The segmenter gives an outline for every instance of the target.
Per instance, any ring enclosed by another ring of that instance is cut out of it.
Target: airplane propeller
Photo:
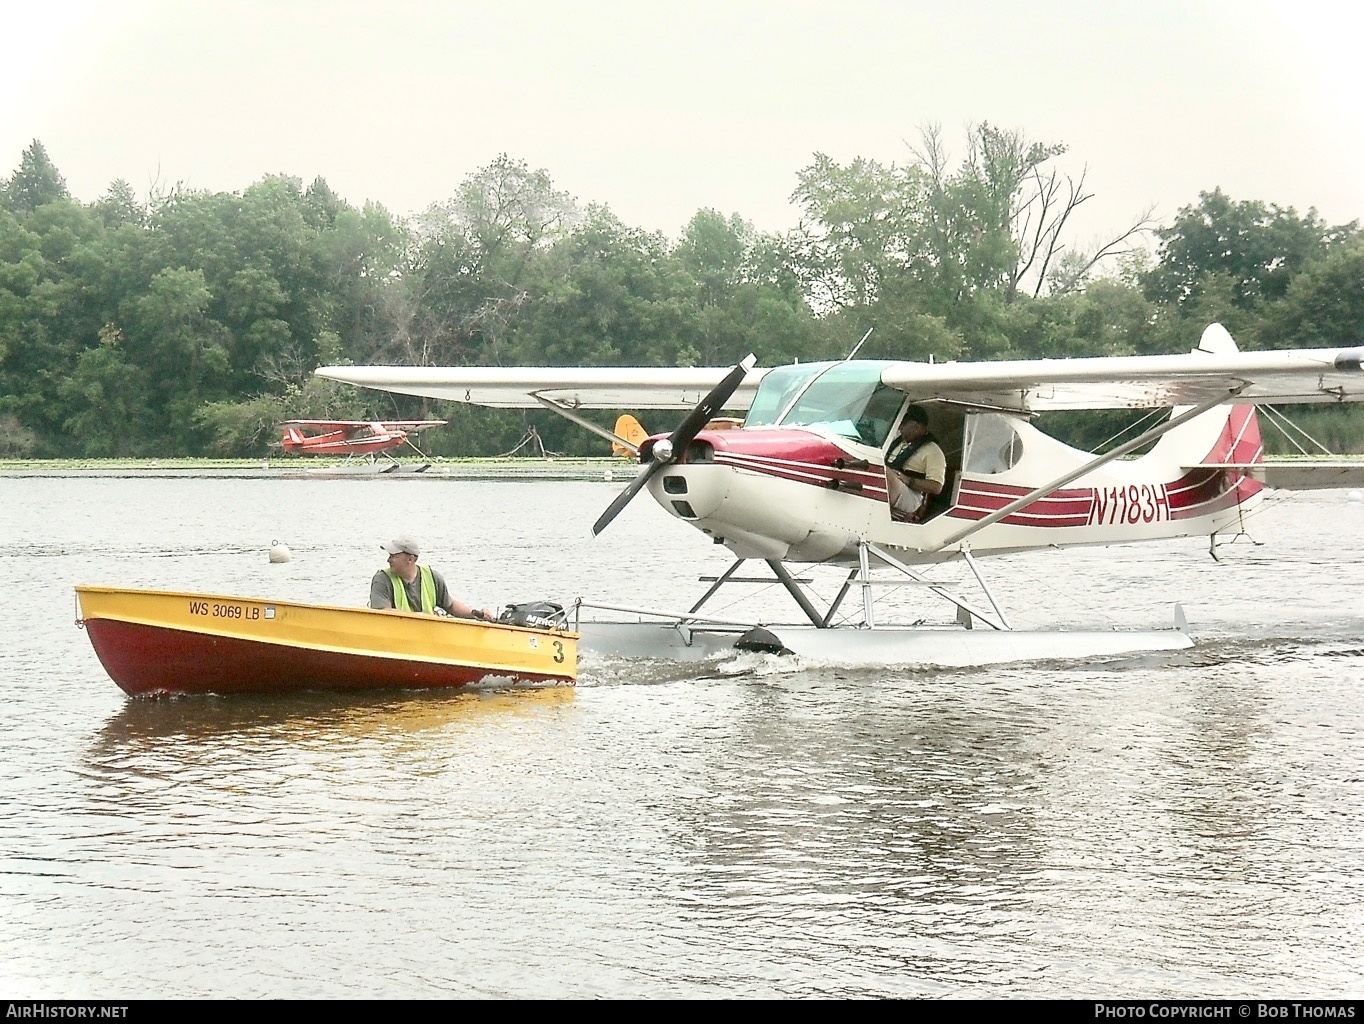
[[[729,399],[755,364],[757,358],[751,353],[730,371],[688,414],[670,436],[655,443],[651,448],[648,460],[633,480],[613,501],[593,525],[592,530],[594,536],[599,534],[646,484],[657,471],[674,461]]]

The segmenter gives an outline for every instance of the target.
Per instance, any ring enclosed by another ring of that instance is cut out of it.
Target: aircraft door
[[[887,479],[887,490],[892,520],[919,523],[933,518],[950,508],[956,503],[962,465],[964,422],[966,418],[963,413],[954,407],[934,402],[902,401],[902,405],[894,421],[894,431],[889,431],[884,450]],[[928,429],[942,451],[945,461],[945,473],[941,493],[927,497],[912,514],[896,508],[896,496],[901,495],[904,489],[889,464],[898,441],[905,411],[911,405],[918,405],[928,413]]]

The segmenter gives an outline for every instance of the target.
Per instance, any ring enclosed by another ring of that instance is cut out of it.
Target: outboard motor
[[[562,629],[566,627],[567,614],[560,604],[547,601],[532,602],[507,605],[497,619],[500,623],[546,630]]]

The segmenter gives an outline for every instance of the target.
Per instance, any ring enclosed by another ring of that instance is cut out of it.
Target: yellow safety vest
[[[436,607],[436,587],[432,571],[427,565],[419,565],[419,572],[421,583],[421,613],[434,614]],[[402,611],[412,611],[404,582],[400,576],[391,570],[384,569],[391,582],[395,609]]]

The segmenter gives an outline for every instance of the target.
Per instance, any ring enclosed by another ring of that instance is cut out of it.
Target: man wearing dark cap
[[[435,614],[438,608],[455,617],[494,621],[494,615],[486,609],[476,609],[452,597],[441,574],[428,566],[417,564],[421,548],[411,537],[401,536],[381,546],[388,556],[388,567],[377,571],[371,582],[369,607],[375,609],[391,609]]]
[[[888,450],[886,459],[888,496],[894,518],[914,521],[919,516],[927,499],[941,493],[946,477],[946,461],[944,453],[928,429],[928,413],[922,406],[910,405],[901,420],[899,437]]]

